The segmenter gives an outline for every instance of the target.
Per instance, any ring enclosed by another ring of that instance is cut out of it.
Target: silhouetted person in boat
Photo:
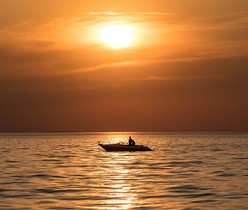
[[[129,139],[129,143],[130,147],[132,144],[134,147],[135,143],[135,142],[131,137],[130,135]]]

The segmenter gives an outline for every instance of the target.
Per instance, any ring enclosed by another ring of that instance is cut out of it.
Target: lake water
[[[192,210],[214,209],[225,210],[237,210],[248,209],[248,133],[231,133],[227,134],[215,133],[103,133],[45,133],[41,134],[11,133],[0,133],[0,209],[22,210],[27,209],[169,209]],[[106,152],[97,145],[97,141],[108,142],[127,141],[129,134],[139,144],[147,145],[157,150],[149,152]]]

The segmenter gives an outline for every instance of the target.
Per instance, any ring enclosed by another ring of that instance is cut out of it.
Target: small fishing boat
[[[131,145],[118,143],[116,144],[104,144],[98,143],[98,145],[102,147],[104,149],[109,152],[114,151],[154,151],[148,147],[141,145]]]

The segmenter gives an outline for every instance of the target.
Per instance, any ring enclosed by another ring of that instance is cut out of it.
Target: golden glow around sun
[[[100,32],[100,39],[105,43],[109,45],[114,48],[122,48],[127,47],[131,45],[133,41],[133,36],[134,32],[133,28],[127,25],[111,25],[104,27]]]

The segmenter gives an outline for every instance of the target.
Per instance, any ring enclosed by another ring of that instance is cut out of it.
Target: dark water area
[[[19,133],[0,133],[0,209],[22,210],[27,209],[165,209],[198,210],[214,209],[223,210],[239,210],[248,209],[248,133],[240,133],[152,133],[53,133],[33,134]],[[120,141],[125,142],[130,134],[137,144],[147,145],[157,150],[148,152],[106,152],[97,145],[98,141],[115,143]]]

